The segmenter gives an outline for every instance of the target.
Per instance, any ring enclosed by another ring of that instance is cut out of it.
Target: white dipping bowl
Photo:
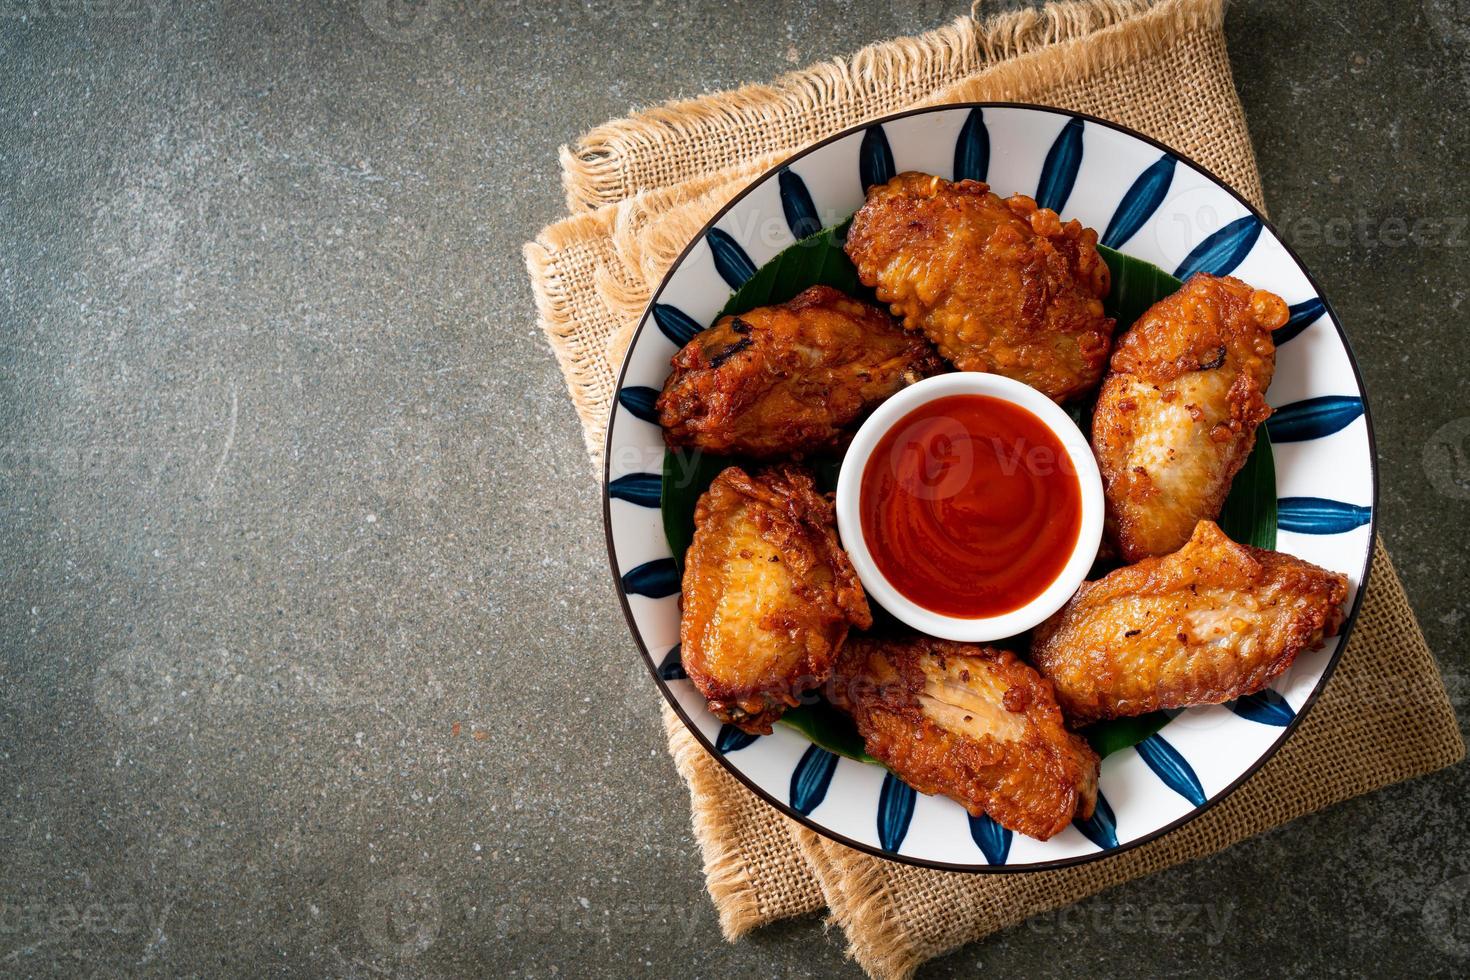
[[[1091,448],[1078,427],[1055,402],[1028,385],[991,373],[957,372],[924,379],[888,399],[862,424],[843,459],[837,486],[836,509],[839,533],[861,581],[870,596],[888,612],[924,634],[961,642],[987,642],[1010,637],[1032,628],[1054,613],[1076,592],[1096,558],[1103,530],[1104,506],[1101,479]],[[872,556],[862,530],[860,498],[864,471],[876,446],[893,426],[927,402],[958,395],[983,395],[1008,402],[1031,413],[1057,437],[1068,457],[1080,486],[1081,518],[1077,540],[1061,572],[1041,593],[1021,607],[997,616],[973,618],[954,617],[932,611],[903,596],[882,574]]]

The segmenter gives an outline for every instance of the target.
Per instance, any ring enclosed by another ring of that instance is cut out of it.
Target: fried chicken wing
[[[1093,417],[1092,444],[1104,481],[1110,533],[1127,561],[1174,552],[1188,540],[1198,521],[1216,519],[1234,478],[1252,451],[1257,426],[1271,414],[1263,396],[1275,370],[1272,331],[1286,322],[1290,313],[1281,298],[1236,279],[1197,273],[1180,290],[1151,307],[1119,341]]]
[[[1111,273],[1096,249],[1097,233],[1074,220],[1063,224],[1056,213],[1019,194],[1003,201],[985,183],[969,180],[957,182],[909,171],[869,190],[866,202],[854,217],[846,246],[864,284],[873,288],[910,330],[921,331],[961,370],[998,373],[1033,386],[1059,402],[1093,390],[1102,374],[1115,322],[1104,314],[1102,300],[1108,293]]]
[[[927,341],[905,333],[884,311],[826,286],[813,286],[786,303],[723,318],[693,338],[672,360],[673,370],[656,405],[667,444],[764,459],[838,447],[866,412],[904,387],[942,369],[942,362]]]
[[[720,473],[696,505],[694,538],[686,555],[680,633],[684,668],[717,717],[753,734],[770,734],[772,723],[805,692],[824,683],[851,626],[867,629],[872,621],[866,598],[849,558],[838,542],[832,502],[817,492],[812,477],[798,465],[786,464],[752,475],[733,465]]]
[[[1300,652],[1320,646],[1325,636],[1335,635],[1342,619],[1348,579],[1294,557],[1233,542],[1212,522],[1200,521],[1186,546],[1174,554],[1145,560],[1083,585],[1069,603],[1035,630],[1030,660],[1054,685],[1062,709],[1074,724],[1194,705],[1220,703],[1258,691],[1290,666]]]
[[[986,813],[1004,827],[1045,841],[1066,828],[1075,816],[1090,817],[1096,801],[1099,759],[1083,739],[1067,731],[1050,684],[1012,653],[992,648],[916,636],[901,641],[856,637],[842,653],[828,689],[830,699],[853,716],[868,752],[918,791],[949,796],[977,816]]]

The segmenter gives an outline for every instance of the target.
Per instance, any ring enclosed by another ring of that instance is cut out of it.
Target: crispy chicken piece
[[[767,458],[836,448],[847,440],[850,430],[871,408],[903,388],[942,369],[943,363],[927,342],[905,333],[884,311],[826,286],[813,286],[784,304],[759,308],[740,315],[723,317],[688,343],[672,358],[673,370],[656,405],[667,444],[756,458]]]
[[[1110,533],[1127,561],[1174,552],[1188,540],[1198,521],[1217,518],[1234,478],[1253,450],[1256,428],[1271,413],[1263,398],[1274,371],[1274,346],[1271,331],[1288,321],[1289,310],[1281,298],[1231,277],[1221,278],[1202,273],[1192,276],[1180,290],[1151,307],[1120,340],[1101,391],[1093,419],[1092,443],[1104,481]]]
[[[1171,555],[1145,560],[1083,585],[1063,609],[1035,629],[1030,660],[1053,682],[1061,707],[1073,724],[1193,705],[1221,703],[1260,690],[1290,666],[1300,652],[1320,646],[1325,636],[1335,635],[1342,619],[1348,579],[1294,557],[1233,542],[1212,522],[1200,521],[1185,548]]]
[[[1067,731],[1050,684],[1009,651],[920,636],[902,640],[856,637],[842,653],[829,688],[829,699],[853,715],[868,752],[919,792],[945,794],[976,816],[986,813],[1004,827],[1045,841],[1065,829],[1074,817],[1090,818],[1096,801],[1099,758],[1082,738]]]
[[[911,171],[869,190],[866,203],[854,217],[846,246],[864,284],[874,288],[909,330],[921,331],[961,370],[998,373],[1033,386],[1059,402],[1092,391],[1102,374],[1115,322],[1104,314],[1102,300],[1109,292],[1110,271],[1096,250],[1097,234],[1074,220],[1063,225],[1056,213],[1019,194],[1003,201],[982,182],[966,180],[957,183]]]
[[[733,465],[720,473],[696,505],[694,538],[686,555],[680,633],[684,668],[717,717],[753,734],[770,734],[772,723],[805,692],[824,684],[851,625],[866,630],[872,622],[866,598],[850,560],[837,539],[833,503],[816,491],[812,477],[798,465],[783,464],[752,476]]]

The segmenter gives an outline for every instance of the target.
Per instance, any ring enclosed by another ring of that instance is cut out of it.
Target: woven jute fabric
[[[876,116],[918,105],[971,101],[1023,101],[1085,111],[1135,128],[1189,155],[1263,207],[1259,176],[1226,56],[1221,0],[1084,0],[982,20],[964,17],[934,32],[875,45],[857,54],[793,73],[772,83],[665,105],[597,128],[561,154],[570,217],[546,229],[525,251],[541,323],[563,370],[597,469],[618,365],[651,293],[677,255],[718,209],[753,179],[805,145]],[[907,977],[926,959],[1124,881],[1199,857],[1338,801],[1452,764],[1464,756],[1464,744],[1435,664],[1387,555],[1375,542],[1371,582],[1351,639],[1321,699],[1281,750],[1235,793],[1200,817],[1154,842],[1099,862],[1059,871],[970,876],[922,869],[880,860],[819,837],[760,801],[711,758],[666,708],[665,722],[675,766],[690,788],[694,829],[722,926],[731,939],[767,922],[826,910],[848,937],[850,955],[875,977]]]

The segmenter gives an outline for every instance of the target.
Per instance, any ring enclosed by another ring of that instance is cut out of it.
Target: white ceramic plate
[[[1005,103],[936,107],[897,115],[826,139],[763,176],[719,213],[682,254],[654,295],[623,364],[607,435],[604,507],[611,565],[630,626],[662,692],[700,742],[734,775],[772,805],[823,835],[891,859],[959,871],[1035,870],[1081,863],[1143,843],[1179,826],[1232,792],[1288,738],[1327,680],[1352,623],[1366,579],[1373,537],[1377,482],[1371,426],[1358,372],[1342,328],[1305,268],[1258,213],[1214,176],[1146,137],[1101,120],[1050,108]],[[810,233],[813,214],[823,227],[841,222],[862,204],[865,183],[907,170],[986,180],[1002,197],[1018,192],[1100,231],[1103,243],[1185,277],[1194,270],[1233,275],[1283,296],[1293,310],[1289,324],[1277,332],[1277,373],[1268,393],[1279,505],[1279,549],[1350,577],[1350,614],[1339,637],[1299,659],[1269,690],[1232,704],[1185,710],[1152,738],[1103,760],[1097,814],[1047,841],[1015,835],[943,798],[919,795],[880,767],[834,756],[779,724],[771,736],[751,737],[714,719],[679,665],[678,581],[660,520],[659,487],[664,444],[651,405],[670,371],[669,359],[694,329],[705,328],[748,275],[796,240],[792,225]]]

